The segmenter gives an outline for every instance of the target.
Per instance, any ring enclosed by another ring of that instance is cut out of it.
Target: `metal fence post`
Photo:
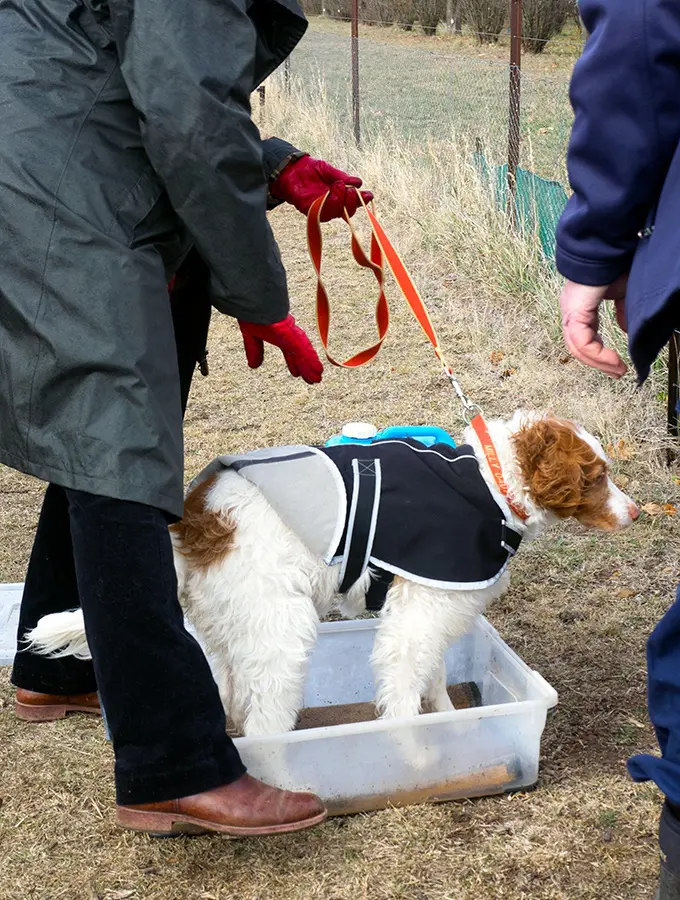
[[[514,221],[517,212],[516,205],[517,171],[519,166],[520,146],[521,88],[521,53],[522,31],[522,0],[511,0],[510,18],[511,32],[511,51],[509,75],[509,111],[508,134],[508,158],[507,181],[508,194],[507,203],[508,209]]]
[[[352,0],[351,41],[352,97],[352,106],[354,135],[357,146],[360,146],[361,138],[360,115],[359,76],[359,32],[358,28],[359,18],[359,0]]]
[[[677,440],[680,435],[679,413],[677,408],[680,395],[680,389],[679,352],[680,332],[676,330],[672,335],[669,345],[668,366],[668,385],[667,418],[668,431],[671,437]],[[668,450],[668,463],[673,462],[676,456],[676,452],[673,448]]]

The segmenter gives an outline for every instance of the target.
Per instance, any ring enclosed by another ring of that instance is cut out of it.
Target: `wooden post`
[[[352,108],[354,135],[357,146],[360,146],[361,138],[360,111],[359,78],[359,32],[358,28],[359,18],[359,0],[352,0],[351,39],[351,60],[352,82]]]
[[[291,62],[290,56],[285,59],[284,64],[284,88],[287,94],[290,90],[291,66]]]
[[[668,388],[667,415],[668,433],[676,441],[680,435],[680,428],[679,415],[677,407],[680,391],[679,353],[680,331],[674,331],[669,344],[668,369]],[[668,453],[668,463],[673,462],[676,456],[676,451],[672,448]]]
[[[508,134],[508,161],[507,182],[508,194],[507,203],[510,214],[515,220],[517,209],[516,199],[517,177],[517,170],[519,166],[520,146],[521,88],[521,52],[522,30],[522,0],[510,0],[511,4],[510,14],[511,34],[511,51],[509,75],[509,111]]]
[[[455,16],[454,9],[454,0],[446,0],[446,21],[447,31],[450,35],[454,33],[454,20]]]
[[[454,33],[459,36],[462,35],[462,4],[461,0],[457,0],[455,7],[453,26]]]

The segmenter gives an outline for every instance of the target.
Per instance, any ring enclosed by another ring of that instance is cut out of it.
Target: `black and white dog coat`
[[[198,475],[191,487],[229,467],[256,486],[284,522],[314,553],[330,565],[341,564],[339,593],[347,591],[370,566],[385,585],[395,574],[428,586],[449,590],[477,590],[491,586],[500,578],[520,544],[522,535],[509,526],[510,513],[501,494],[492,493],[481,475],[477,459],[469,445],[456,448],[441,443],[428,448],[414,440],[387,440],[366,444],[342,444],[331,447],[294,446],[255,451],[244,455],[219,457]]]

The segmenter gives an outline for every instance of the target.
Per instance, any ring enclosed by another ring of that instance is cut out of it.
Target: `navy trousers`
[[[646,754],[636,755],[629,760],[628,770],[635,781],[654,781],[664,795],[675,805],[680,805],[680,587],[674,603],[658,624],[649,639],[647,648],[648,686],[648,705],[650,719],[655,729],[661,752],[661,758]]]

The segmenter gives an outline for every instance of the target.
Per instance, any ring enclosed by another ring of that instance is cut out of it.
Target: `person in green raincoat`
[[[114,744],[118,821],[127,827],[161,833],[202,830],[261,835],[310,827],[325,818],[324,805],[312,794],[283,792],[249,777],[226,731],[224,713],[206,658],[183,624],[167,525],[183,515],[182,415],[196,361],[204,361],[210,306],[239,320],[249,365],[260,365],[265,341],[280,347],[291,372],[312,384],[321,380],[322,366],[308,339],[290,315],[285,273],[266,215],[267,208],[286,200],[305,213],[315,198],[330,191],[325,218],[356,209],[359,181],[277,139],[262,141],[250,114],[250,94],[293,51],[307,26],[296,0],[49,0],[1,0],[0,15],[0,462],[48,482],[24,589],[13,681],[17,688],[17,715],[30,722],[48,721],[72,711],[98,712],[101,697]],[[22,639],[42,615],[81,606],[93,660],[44,658],[28,651]]]

